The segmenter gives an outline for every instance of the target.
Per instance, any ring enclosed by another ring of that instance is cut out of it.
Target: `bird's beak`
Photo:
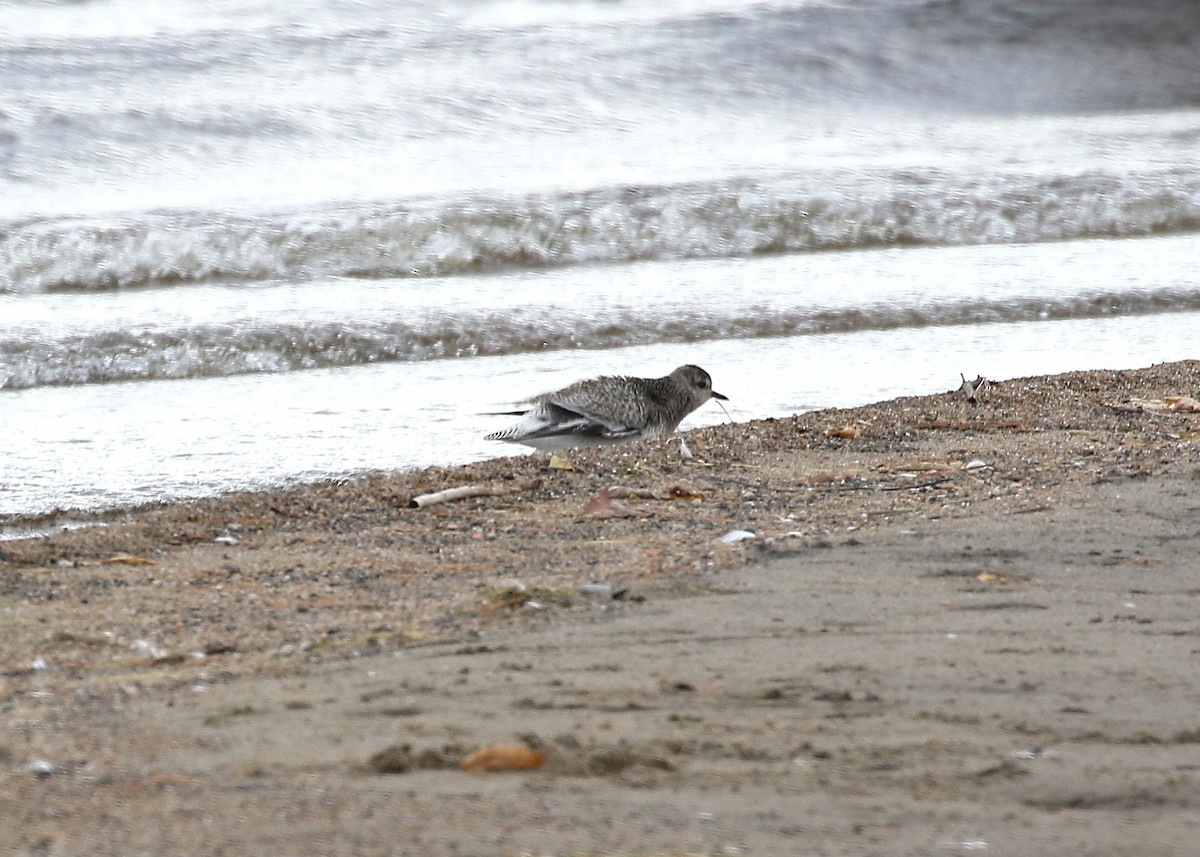
[[[720,400],[724,401],[728,401],[728,397],[719,393],[715,391],[711,391],[711,397]]]

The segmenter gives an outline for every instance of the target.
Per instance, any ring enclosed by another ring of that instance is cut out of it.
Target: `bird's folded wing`
[[[597,425],[614,436],[619,436],[636,433],[644,427],[645,419],[635,408],[629,407],[621,396],[604,395],[605,390],[589,387],[581,389],[568,388],[545,396],[541,401],[555,412],[556,419],[567,420],[582,418]]]

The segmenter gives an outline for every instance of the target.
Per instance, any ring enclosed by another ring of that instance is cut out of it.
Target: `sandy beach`
[[[1129,371],[1095,371],[995,383],[971,404],[960,391],[689,432],[675,438],[611,449],[535,455],[138,510],[102,525],[0,544],[0,851],[33,855],[227,854],[416,855],[967,854],[1194,855],[1200,833],[1200,414],[1195,413],[1200,361]],[[460,769],[470,753],[497,745],[523,746],[531,767],[489,773]],[[414,497],[470,484],[487,494],[413,509]]]

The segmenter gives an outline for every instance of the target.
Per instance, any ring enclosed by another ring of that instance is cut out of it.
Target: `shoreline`
[[[208,458],[198,466],[203,468],[180,481],[179,474],[165,476],[169,495],[148,498],[141,488],[131,489],[134,485],[151,485],[155,480],[153,473],[164,469],[158,465],[123,467],[107,477],[84,462],[80,464],[85,473],[77,475],[90,487],[75,486],[70,459],[53,464],[34,449],[29,458],[23,464],[19,452],[11,464],[9,510],[0,514],[0,543],[26,537],[46,535],[61,527],[103,525],[127,515],[168,505],[197,502],[228,494],[284,492],[291,489],[421,470],[430,466],[455,467],[521,453],[496,443],[487,451],[472,447],[454,446],[468,460],[446,461],[436,454],[403,455],[392,466],[382,467],[354,456],[349,459],[339,459],[345,466],[335,465],[336,471],[324,472],[328,465],[310,470],[307,476],[296,472],[282,473],[271,467],[255,476],[241,467],[234,486],[225,477],[226,464],[219,456]],[[854,396],[830,395],[801,396],[802,407],[823,410],[833,408],[844,410],[876,405],[894,398],[921,398],[929,390],[943,390],[955,373],[929,373],[926,368],[903,365],[892,370],[909,378],[905,383],[873,383],[864,376],[859,383],[848,381],[848,387],[859,390]],[[1150,354],[1126,354],[1112,361],[1089,351],[1086,359],[1056,360],[1047,375],[1090,370],[1090,366],[1114,361],[1121,367],[1135,367]],[[1030,361],[995,361],[986,349],[983,355],[963,355],[950,359],[949,365],[959,362],[969,365],[979,362],[1018,380],[1039,365]],[[786,406],[779,402],[762,414],[755,415],[755,409],[736,417],[745,424],[758,420],[785,419],[793,415],[792,405]],[[1171,329],[1162,331],[1164,337],[1179,331],[1181,341],[1186,338],[1185,325],[1179,324],[1191,316],[1184,313],[1159,319]],[[1192,356],[1179,347],[1158,348],[1160,358],[1167,362]],[[781,353],[769,358],[802,363],[804,355]],[[39,467],[64,473],[62,478],[43,480]],[[470,430],[470,436],[476,439],[495,426],[481,424]],[[257,376],[231,376],[225,381],[252,378],[267,382],[275,375],[268,374]],[[932,328],[927,332],[936,339],[952,328]],[[360,446],[374,447],[370,435],[362,435]],[[226,443],[238,445],[238,435],[228,434]],[[934,348],[953,347],[951,342],[938,342]],[[36,433],[36,427],[22,422],[28,432]],[[1073,346],[1061,345],[1062,352],[1074,352]],[[999,325],[1000,339],[1005,338],[1005,325]],[[268,462],[274,457],[249,453]],[[134,385],[148,396],[150,387]],[[754,399],[765,393],[756,386]],[[111,478],[117,486],[110,490],[107,484]],[[706,426],[684,427],[690,432]],[[31,486],[44,486],[34,491],[26,491]],[[905,388],[917,391],[910,394],[901,392]],[[692,418],[692,424],[708,421]],[[392,458],[384,453],[379,461]],[[290,442],[284,437],[280,439],[285,446]],[[407,437],[405,443],[419,443]],[[367,384],[375,392],[377,385]],[[102,446],[113,439],[106,437]],[[767,339],[771,342],[791,341]],[[872,378],[886,374],[875,373]]]
[[[1186,765],[1200,764],[1189,717],[1192,571],[1199,538],[1190,504],[1200,467],[1200,414],[1172,411],[1166,399],[1200,388],[1200,360],[1134,370],[1079,372],[996,383],[976,406],[957,392],[687,431],[688,460],[676,440],[559,454],[564,469],[540,454],[151,507],[107,525],[0,543],[0,576],[7,643],[0,659],[1,781],[18,820],[0,839],[21,854],[49,842],[75,853],[118,853],[129,846],[185,851],[193,821],[148,835],[135,818],[183,804],[199,819],[248,794],[246,830],[227,832],[224,844],[303,854],[298,830],[330,836],[358,818],[362,849],[337,844],[321,853],[390,853],[391,833],[358,811],[390,811],[404,825],[419,819],[394,801],[414,787],[443,799],[419,800],[428,854],[470,852],[489,811],[472,818],[466,795],[491,794],[520,824],[484,852],[644,853],[653,848],[709,853],[736,839],[757,854],[835,842],[802,821],[752,831],[754,808],[786,817],[799,802],[851,830],[866,801],[890,808],[899,836],[879,853],[928,853],[929,815],[974,819],[989,830],[1009,811],[1052,844],[1071,827],[1053,795],[1031,807],[1021,789],[1053,790],[1041,772],[1004,754],[1053,745],[1079,801],[1121,807],[1126,831],[1084,853],[1131,853],[1140,835],[1170,850],[1200,819]],[[456,770],[462,755],[485,742],[542,743],[546,769],[480,781]],[[1133,798],[1088,789],[1088,769],[1117,754],[1135,754]],[[627,837],[585,811],[589,794],[623,819],[648,800],[652,818]],[[413,495],[469,484],[493,487],[494,495],[410,510]],[[378,752],[407,744],[429,764],[392,777],[370,768]],[[950,632],[983,641],[948,667],[937,654]],[[573,820],[556,816],[545,801],[559,789],[581,801]],[[717,837],[699,817],[714,800],[732,819]],[[324,814],[327,790],[345,790],[363,802]],[[1123,688],[1153,680],[1142,668],[1150,657],[1162,688],[1131,698]],[[292,830],[283,805],[315,807],[313,816]],[[313,730],[312,746],[280,741],[277,731]],[[674,799],[696,808],[686,825],[668,809]],[[1178,648],[1172,665],[1144,645]],[[1104,649],[1115,667],[1079,653]],[[1155,603],[1153,617],[1125,604]],[[1062,718],[1085,724],[1062,733]]]

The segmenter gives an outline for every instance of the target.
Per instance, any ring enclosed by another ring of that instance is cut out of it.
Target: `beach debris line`
[[[435,505],[469,498],[495,496],[502,496],[534,490],[541,487],[542,479],[528,479],[509,485],[489,485],[473,484],[451,488],[415,496],[408,501],[408,508],[420,509]]]

